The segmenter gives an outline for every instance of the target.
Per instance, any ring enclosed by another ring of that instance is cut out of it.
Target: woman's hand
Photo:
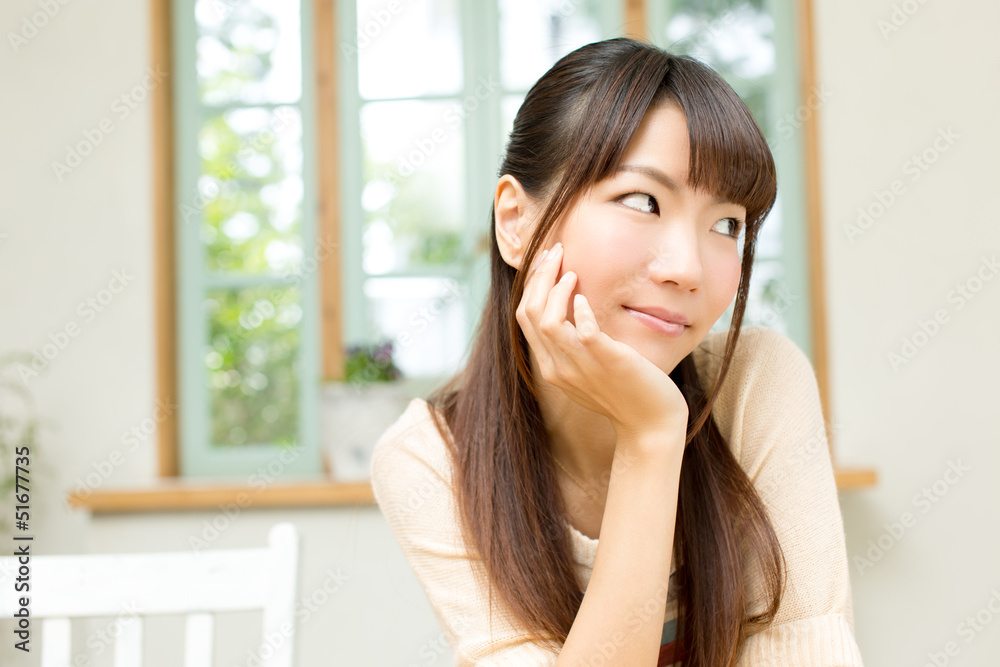
[[[536,357],[543,379],[560,388],[570,397],[584,407],[608,417],[618,436],[638,434],[653,431],[674,431],[686,436],[688,406],[681,392],[669,376],[630,346],[614,339],[601,331],[589,303],[581,293],[575,296],[573,310],[576,327],[567,320],[568,302],[576,283],[576,274],[570,270],[556,283],[562,259],[562,245],[558,245],[532,267],[526,280],[523,294],[516,311],[516,317]]]

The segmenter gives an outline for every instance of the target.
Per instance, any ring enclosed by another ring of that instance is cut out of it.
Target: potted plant
[[[411,399],[411,392],[404,382],[402,374],[392,360],[393,342],[384,340],[374,344],[350,346],[346,350],[346,378],[344,382],[330,382],[323,387],[321,403],[322,433],[324,452],[324,463],[328,474],[339,481],[361,481],[369,479],[372,450],[379,437],[403,412]]]

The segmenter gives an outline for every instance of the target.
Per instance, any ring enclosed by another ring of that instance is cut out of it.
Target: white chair
[[[154,553],[31,556],[29,562],[30,592],[15,593],[19,564],[16,557],[0,557],[0,616],[13,619],[21,595],[29,597],[32,651],[37,646],[36,619],[42,619],[41,667],[70,666],[70,617],[119,617],[124,610],[136,616],[121,624],[114,644],[115,667],[138,667],[142,662],[142,616],[160,614],[186,614],[185,667],[209,667],[213,658],[213,612],[263,610],[263,635],[258,663],[263,667],[292,667],[298,558],[298,534],[292,523],[278,523],[270,529],[267,548]]]

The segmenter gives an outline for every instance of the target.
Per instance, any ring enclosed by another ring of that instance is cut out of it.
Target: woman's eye
[[[658,207],[655,199],[651,196],[647,194],[635,192],[626,195],[620,198],[620,202],[629,207],[643,212],[654,213],[658,213]]]
[[[743,222],[735,218],[725,218],[718,221],[718,223],[726,223],[724,234],[733,238],[737,238],[742,231]]]

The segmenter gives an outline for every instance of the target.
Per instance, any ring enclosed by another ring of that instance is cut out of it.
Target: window
[[[561,56],[584,43],[622,34],[623,27],[649,26],[650,40],[675,52],[692,53],[717,69],[746,100],[772,146],[778,166],[779,200],[760,238],[745,323],[782,329],[809,353],[809,301],[806,287],[801,118],[788,111],[799,103],[791,0],[648,2],[644,20],[635,3],[588,0],[360,0],[336,3],[334,44],[314,44],[312,0],[173,0],[175,214],[180,475],[246,478],[284,451],[281,474],[318,474],[322,469],[319,429],[324,360],[340,360],[343,350],[321,349],[320,327],[331,323],[320,304],[333,300],[339,307],[336,341],[343,347],[392,341],[394,362],[405,377],[437,382],[461,366],[487,291],[488,222],[494,175],[516,110],[531,84]],[[317,63],[315,53],[332,53],[336,63],[336,148],[317,141],[317,73],[330,63]],[[318,234],[318,157],[337,162],[337,242],[330,246]],[[339,284],[320,280],[317,258],[336,253]],[[728,327],[728,312],[714,328]]]
[[[310,5],[292,0],[174,0],[176,147],[176,221],[181,467],[182,476],[246,476],[281,453],[284,473],[306,473],[318,471],[317,387],[319,380],[317,282],[315,272],[316,236],[311,82],[310,41],[301,26],[310,24]]]

